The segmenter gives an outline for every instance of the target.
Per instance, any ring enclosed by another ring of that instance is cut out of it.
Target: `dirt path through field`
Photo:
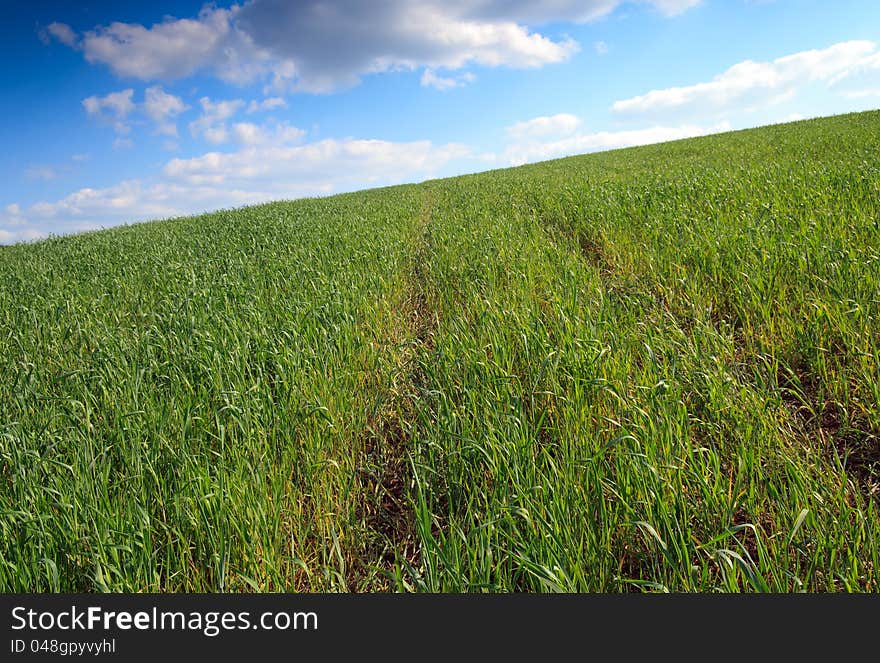
[[[425,388],[424,359],[433,347],[433,339],[437,326],[437,315],[426,297],[424,265],[430,250],[429,227],[433,202],[430,190],[426,190],[415,228],[410,263],[406,280],[394,312],[392,345],[397,347],[395,374],[392,384],[386,385],[388,400],[368,432],[364,446],[365,466],[373,469],[371,480],[363,494],[361,508],[367,531],[367,549],[363,569],[379,570],[381,574],[369,573],[351,583],[352,589],[371,591],[390,590],[393,584],[390,575],[398,563],[404,561],[413,566],[418,567],[418,549],[414,516],[409,500],[409,491],[412,478],[410,456],[415,430],[415,403]]]

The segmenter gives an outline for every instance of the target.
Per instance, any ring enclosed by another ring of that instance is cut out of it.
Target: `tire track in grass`
[[[409,496],[413,478],[409,458],[414,438],[417,401],[427,385],[423,365],[424,357],[432,351],[437,326],[437,315],[426,294],[424,265],[430,252],[429,229],[433,199],[430,190],[426,190],[415,229],[410,266],[393,311],[393,319],[389,327],[392,345],[398,348],[396,375],[391,384],[378,386],[386,401],[365,433],[363,448],[365,472],[361,479],[365,485],[359,510],[359,518],[365,525],[366,552],[359,569],[353,570],[358,576],[349,586],[362,591],[387,591],[393,588],[393,572],[400,561],[416,568],[419,563],[419,549],[415,519]]]
[[[624,271],[614,258],[607,237],[588,227],[578,227],[571,222],[560,217],[558,213],[539,215],[538,224],[548,241],[562,253],[567,253],[595,274],[597,284],[607,296],[617,300],[618,305],[633,304],[634,293],[628,289]],[[609,553],[616,556],[614,580],[617,591],[632,593],[644,591],[643,587],[650,582],[651,564],[655,557],[645,545],[640,530],[631,529],[620,536],[616,548],[609,549]],[[549,425],[557,430],[563,430],[563,425],[557,414],[551,418]],[[636,304],[642,304],[643,300],[636,300]],[[610,438],[605,444],[610,444]],[[621,415],[615,413],[616,418]]]
[[[617,267],[609,252],[604,239],[601,235],[588,232],[582,228],[577,228],[571,223],[560,220],[557,214],[548,213],[539,215],[539,224],[550,237],[550,239],[555,240],[554,234],[560,235],[564,241],[577,247],[576,251],[588,266],[597,270],[603,282],[608,281],[615,272]]]
[[[680,329],[692,329],[693,322],[676,314],[658,291],[657,285],[650,285],[639,299],[638,292],[633,290],[609,249],[608,241],[605,237],[589,228],[577,227],[553,214],[540,217],[542,227],[551,241],[559,244],[560,248],[574,255],[596,273],[599,284],[612,297],[617,300],[617,306],[637,306],[642,309],[639,318],[649,322],[657,314],[669,316]],[[642,532],[636,532],[637,536],[627,533],[621,540],[617,579],[621,583],[621,590],[631,592],[643,591],[651,582],[657,563],[666,564],[665,560],[657,556],[644,546]],[[775,527],[769,514],[762,512],[755,519],[740,505],[733,517],[732,525],[742,527],[742,532],[737,540],[746,552],[749,563],[758,559],[758,535],[752,520],[760,524],[764,531],[772,531]],[[700,433],[690,425],[686,434],[697,437]],[[633,359],[638,366],[642,367],[642,359],[637,356]]]
[[[780,395],[793,431],[806,448],[819,450],[828,463],[840,465],[853,485],[868,500],[875,500],[880,504],[880,431],[872,429],[865,417],[850,412],[846,407],[829,396],[819,377],[801,362],[795,360],[781,367],[777,379]]]
[[[747,325],[733,304],[720,292],[719,310],[712,312],[711,324],[719,334],[727,333],[731,336],[735,361],[726,362],[729,373],[742,387],[756,394],[777,395],[782,403],[779,425],[779,437],[801,448],[807,456],[817,452],[821,464],[831,468],[841,467],[848,481],[846,501],[852,506],[857,503],[853,498],[858,495],[870,509],[871,503],[880,504],[880,431],[856,408],[836,401],[822,384],[821,377],[784,344],[776,349],[779,365],[775,375],[765,376],[763,381],[749,371],[738,370],[737,365],[750,361],[742,349],[756,340],[747,336]],[[554,215],[546,215],[539,218],[552,235],[556,235],[589,265],[597,270],[601,283],[611,291],[615,289],[613,260],[608,260],[602,238],[587,230],[575,227]],[[743,504],[738,505],[731,518],[731,527],[742,529],[734,539],[743,550],[749,563],[757,573],[761,556],[758,548],[770,546],[773,534],[784,527],[771,505],[752,512]],[[689,330],[694,323],[667,308],[680,328]],[[786,446],[777,453],[792,462],[793,455],[786,453]],[[800,464],[811,465],[805,457],[797,456]],[[722,461],[722,468],[730,463]]]

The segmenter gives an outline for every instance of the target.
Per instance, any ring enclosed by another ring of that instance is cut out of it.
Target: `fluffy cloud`
[[[403,69],[436,68],[458,69],[472,63],[488,66],[537,67],[566,60],[579,50],[577,43],[567,38],[552,38],[528,28],[554,22],[586,22],[608,15],[625,0],[555,0],[539,3],[522,0],[387,0],[381,3],[364,3],[359,0],[255,0],[226,9],[207,6],[194,18],[170,18],[148,27],[138,24],[116,22],[77,35],[67,26],[56,28],[53,38],[82,50],[88,62],[104,64],[120,76],[151,80],[169,80],[184,77],[204,68],[230,83],[246,84],[264,78],[271,88],[323,92],[355,84],[363,75]],[[671,16],[697,4],[698,0],[639,0]]]
[[[176,182],[191,185],[210,185],[246,189],[258,183],[261,189],[269,188],[280,194],[344,190],[380,183],[399,182],[432,172],[449,161],[469,154],[469,149],[457,144],[434,146],[429,140],[401,143],[377,140],[343,139],[327,139],[295,146],[259,143],[260,147],[249,147],[233,153],[212,152],[192,159],[173,159],[164,167],[164,176]]]
[[[281,124],[270,127],[239,123],[232,126],[230,133],[241,138],[245,147],[230,153],[211,152],[192,159],[173,159],[165,165],[162,175],[153,181],[129,180],[104,189],[84,188],[54,202],[42,202],[23,208],[15,204],[7,206],[0,216],[0,243],[9,243],[57,233],[75,232],[140,220],[173,216],[280,199],[326,194],[372,186],[400,183],[433,176],[450,161],[468,155],[470,150],[458,144],[435,145],[429,141],[401,143],[377,140],[324,140],[301,145],[291,145],[303,135],[298,129]],[[278,145],[279,136],[288,143]]]
[[[668,16],[675,16],[691,8],[700,4],[702,0],[648,0],[649,3],[653,5],[664,14]]]
[[[283,98],[277,97],[270,97],[259,101],[253,100],[248,104],[247,113],[251,114],[266,111],[287,107],[287,103]]]
[[[177,136],[177,128],[173,118],[189,108],[182,99],[166,92],[160,86],[154,86],[146,89],[143,107],[145,114],[156,124],[156,133],[162,135]]]
[[[250,114],[286,107],[286,103],[282,98],[274,97],[248,103],[241,99],[215,101],[203,96],[199,101],[201,116],[188,124],[193,137],[201,137],[211,144],[220,144],[233,140],[241,144],[250,144],[266,140],[276,140],[284,144],[299,139],[303,134],[302,130],[272,121],[260,126],[250,123],[238,123],[231,131],[226,122],[246,108]],[[129,89],[101,97],[93,96],[83,100],[83,106],[90,115],[113,121],[117,133],[127,135],[130,131],[129,118],[136,113],[149,118],[154,124],[156,134],[176,138],[178,134],[175,118],[190,108],[181,98],[166,92],[160,85],[146,88],[143,103],[135,103],[133,90]],[[119,136],[114,143],[114,148],[132,147],[132,140]],[[177,149],[177,144],[170,140],[166,145],[166,149]]]
[[[50,37],[63,44],[72,48],[78,48],[78,39],[74,30],[67,24],[57,22],[53,22],[46,27],[44,41],[48,43]]]
[[[723,111],[734,109],[755,108],[789,99],[801,88],[811,83],[822,82],[831,85],[860,73],[880,67],[880,57],[876,44],[870,41],[850,41],[836,44],[825,49],[804,51],[766,62],[743,61],[731,67],[711,80],[693,85],[654,90],[642,95],[615,102],[612,107],[613,112],[622,115],[641,115],[688,111],[694,112]]]
[[[193,136],[201,136],[210,143],[215,144],[226,142],[229,138],[226,121],[235,115],[245,106],[245,102],[240,99],[213,101],[207,97],[201,97],[200,102],[202,113],[198,119],[189,124],[189,129]]]
[[[362,75],[398,69],[412,69],[421,66],[455,69],[474,63],[490,66],[535,67],[566,60],[578,49],[572,40],[555,40],[530,30],[515,19],[534,11],[512,5],[506,13],[500,3],[492,3],[434,2],[413,3],[397,0],[376,4],[349,0],[290,2],[282,0],[258,0],[243,7],[237,16],[237,23],[255,43],[278,58],[295,62],[295,79],[290,83],[293,89],[320,92],[355,84]]]
[[[0,214],[0,244],[9,244],[22,241],[27,241],[39,238],[47,234],[35,228],[28,225],[28,220],[23,216],[23,212],[18,204],[11,204],[6,206]]]
[[[662,142],[726,131],[731,128],[729,123],[724,122],[711,126],[690,125],[670,126],[656,126],[643,129],[586,133],[575,131],[580,124],[577,117],[567,114],[561,114],[549,117],[541,117],[518,123],[508,128],[508,134],[512,139],[503,153],[503,161],[511,166],[554,158],[586,153]]]
[[[269,145],[284,145],[298,142],[306,134],[303,130],[285,123],[269,123],[262,125],[246,122],[240,122],[233,125],[230,132],[232,140],[240,145],[250,147]]]
[[[87,62],[106,64],[117,75],[145,80],[162,79],[169,80],[189,75],[217,58],[230,36],[231,29],[230,22],[232,11],[205,7],[195,19],[176,19],[170,18],[149,28],[136,24],[116,22],[85,32],[82,37],[81,46]]]
[[[0,244],[11,244],[19,242],[24,242],[39,239],[46,236],[48,234],[34,228],[25,228],[14,230],[6,230],[0,226]]]
[[[454,77],[445,77],[437,75],[431,68],[426,68],[422,75],[420,81],[421,86],[426,87],[432,87],[440,91],[444,91],[465,85],[474,81],[476,77],[472,73],[468,72]]]
[[[111,120],[118,134],[126,134],[130,131],[130,127],[126,120],[130,114],[134,111],[136,106],[133,100],[134,90],[130,88],[118,92],[110,93],[103,97],[93,96],[83,99],[82,104],[84,108],[89,115]]]
[[[131,132],[130,118],[137,110],[147,116],[155,125],[157,135],[177,136],[177,129],[174,119],[189,108],[181,98],[166,92],[159,86],[152,86],[145,90],[143,103],[134,102],[134,90],[130,88],[101,97],[92,95],[82,101],[82,105],[89,115],[112,123],[117,134],[126,135]],[[130,140],[118,137],[113,146],[118,147],[128,147],[132,144]]]
[[[541,138],[549,136],[556,136],[567,135],[575,132],[580,124],[580,119],[572,114],[562,113],[552,116],[543,116],[519,122],[507,128],[507,134],[511,137],[518,140],[533,138]]]

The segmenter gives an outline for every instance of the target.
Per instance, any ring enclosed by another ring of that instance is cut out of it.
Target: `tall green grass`
[[[880,565],[880,113],[874,112],[776,126],[318,200],[294,201],[8,247],[0,256],[0,586],[8,591],[240,591],[244,590],[585,591],[878,591]]]
[[[0,265],[0,375],[2,488],[0,492],[0,585],[8,590],[217,591],[350,588],[356,561],[367,546],[359,519],[359,445],[394,371],[391,322],[419,198],[414,190],[398,189],[393,197],[377,192],[322,201],[304,201],[58,239],[7,250]]]

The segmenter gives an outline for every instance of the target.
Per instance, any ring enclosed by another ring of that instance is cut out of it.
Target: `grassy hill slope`
[[[584,156],[464,177],[151,223],[5,248],[0,254],[0,588],[4,591],[247,591],[251,590],[616,591],[880,590],[880,111]]]

